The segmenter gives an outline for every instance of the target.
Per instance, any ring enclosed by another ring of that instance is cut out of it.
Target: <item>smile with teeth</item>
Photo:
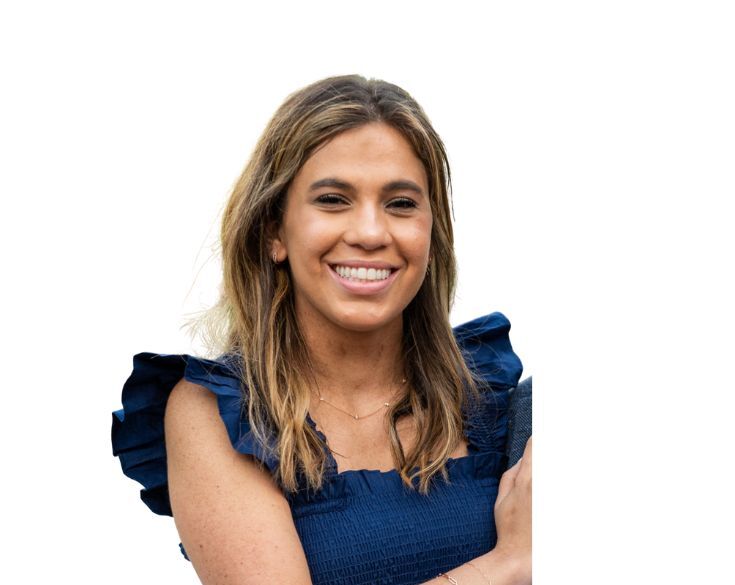
[[[378,281],[387,279],[391,273],[391,269],[383,269],[367,268],[363,267],[357,268],[336,265],[338,266],[333,266],[333,270],[341,277],[348,280],[356,282],[361,282]]]

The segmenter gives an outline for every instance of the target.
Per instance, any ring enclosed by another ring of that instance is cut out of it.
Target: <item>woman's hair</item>
[[[389,409],[389,433],[392,456],[405,484],[412,487],[417,477],[419,490],[426,494],[435,474],[447,477],[445,463],[463,437],[462,409],[469,392],[475,397],[477,388],[457,346],[448,320],[454,293],[456,276],[450,201],[450,171],[444,146],[420,106],[405,90],[384,81],[354,75],[326,78],[289,95],[268,124],[233,191],[224,211],[221,233],[223,288],[219,304],[210,314],[210,331],[220,331],[219,351],[235,357],[244,390],[249,420],[254,438],[280,462],[276,474],[285,491],[295,491],[302,475],[311,489],[321,488],[327,460],[324,444],[307,419],[313,378],[309,352],[297,323],[292,282],[288,262],[277,265],[271,260],[272,225],[280,225],[288,186],[314,149],[343,131],[378,121],[397,129],[412,146],[427,171],[432,220],[430,269],[417,295],[403,313],[403,352],[409,393]],[[414,449],[405,453],[395,427],[399,417],[412,413],[417,429]]]

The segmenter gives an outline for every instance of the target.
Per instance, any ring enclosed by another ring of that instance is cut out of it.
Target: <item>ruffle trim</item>
[[[517,385],[523,370],[522,362],[513,351],[509,336],[511,325],[508,319],[500,312],[494,312],[458,326],[453,329],[457,342],[461,349],[468,367],[476,372],[481,380],[492,390],[508,390]]]
[[[216,395],[220,414],[234,449],[241,453],[251,455],[260,461],[275,475],[278,467],[278,460],[254,438],[246,415],[238,376],[227,360],[214,361],[183,355],[140,353],[134,357],[132,373],[123,387],[122,399],[123,409],[113,412],[112,435],[113,454],[119,457],[124,474],[142,484],[141,499],[155,514],[172,515],[168,493],[166,455],[163,418],[170,392],[181,378],[205,387]],[[491,465],[493,474],[499,476],[504,469],[507,426],[507,412],[508,390],[517,385],[523,366],[513,351],[509,338],[510,323],[502,313],[493,313],[454,328],[455,336],[468,364],[483,382],[480,405],[468,405],[465,430],[470,446],[468,456],[447,462],[451,480],[457,480],[465,474],[475,478],[480,471],[487,473]],[[325,502],[348,491],[354,493],[362,489],[377,490],[385,482],[401,482],[397,471],[382,472],[370,470],[348,471],[336,474],[336,468],[328,470],[324,488],[318,493],[298,492],[290,498],[293,503]]]
[[[521,361],[513,351],[509,336],[511,325],[508,319],[501,313],[495,312],[454,328],[455,336],[469,369],[475,373],[480,393],[480,402],[469,401],[465,408],[465,433],[469,444],[468,449],[469,453],[504,452],[507,440],[509,391],[517,385],[523,370]]]
[[[150,353],[141,353],[134,356],[132,373],[124,385],[122,395],[123,409],[113,412],[112,427],[113,455],[118,456],[124,474],[142,484],[141,499],[155,514],[172,515],[168,492],[166,454],[164,431],[164,414],[170,392],[179,380],[183,378],[206,388],[216,395],[220,415],[226,428],[233,448],[241,453],[251,455],[263,462],[272,474],[277,469],[277,461],[253,437],[247,418],[242,416],[243,404],[238,376],[224,362],[207,360],[185,355],[170,355]]]
[[[398,471],[394,469],[389,471],[371,470],[346,470],[331,477],[318,492],[303,489],[286,496],[291,504],[292,515],[296,518],[312,514],[343,509],[351,499],[362,495],[396,493],[404,489],[409,495],[410,489],[403,482]],[[478,480],[497,481],[507,467],[508,458],[503,452],[470,453],[466,456],[447,460],[448,484],[456,484]],[[444,484],[443,478],[436,476],[434,486],[440,490]],[[414,481],[414,487],[418,489],[418,481]]]

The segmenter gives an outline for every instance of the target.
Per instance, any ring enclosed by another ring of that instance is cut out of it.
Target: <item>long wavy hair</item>
[[[223,284],[221,300],[210,314],[210,329],[219,332],[219,351],[236,357],[251,431],[260,445],[279,461],[276,477],[285,491],[296,492],[303,477],[311,490],[321,488],[328,458],[324,443],[307,419],[313,381],[309,350],[299,329],[294,303],[294,292],[288,262],[277,265],[271,259],[269,226],[280,225],[288,186],[314,149],[343,131],[380,121],[398,130],[412,146],[426,170],[433,221],[429,270],[424,282],[403,314],[403,356],[409,391],[405,397],[392,405],[388,412],[390,446],[394,463],[406,485],[426,494],[437,473],[447,479],[446,462],[463,437],[462,409],[468,398],[477,395],[477,387],[455,341],[448,319],[456,283],[450,198],[451,186],[450,170],[444,146],[421,107],[404,89],[384,81],[352,75],[324,79],[291,94],[271,118],[225,207],[221,230]],[[398,420],[409,413],[415,419],[416,441],[412,451],[405,452],[395,426]]]

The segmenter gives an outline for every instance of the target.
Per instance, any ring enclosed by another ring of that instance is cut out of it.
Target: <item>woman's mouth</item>
[[[381,269],[360,267],[358,268],[346,266],[335,265],[330,267],[342,278],[354,282],[372,282],[386,280],[390,275],[392,271],[391,269]]]
[[[330,272],[335,280],[343,289],[352,294],[361,295],[371,295],[380,293],[390,287],[399,273],[399,269],[393,268],[358,267],[335,264],[330,266]]]

